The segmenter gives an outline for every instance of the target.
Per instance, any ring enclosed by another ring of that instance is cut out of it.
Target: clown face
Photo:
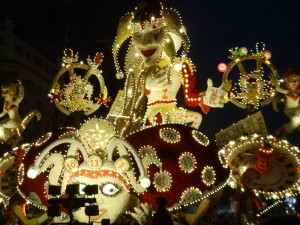
[[[96,222],[100,222],[104,219],[109,219],[111,223],[115,222],[118,217],[123,213],[130,208],[128,204],[136,203],[136,197],[132,196],[129,191],[130,189],[129,185],[126,179],[119,173],[114,170],[106,169],[97,171],[85,170],[81,170],[77,171],[75,175],[76,177],[72,179],[71,183],[77,183],[85,185],[98,185],[98,194],[90,196],[92,198],[96,198],[96,203],[99,209],[99,214],[95,216],[90,217],[91,221]],[[85,213],[85,207],[82,207],[74,212],[74,218],[81,222],[89,222],[89,217]],[[82,196],[87,198],[87,195]],[[84,174],[83,176],[80,174]]]
[[[144,61],[145,66],[148,67],[153,66],[158,61],[161,56],[163,47],[163,43],[165,32],[164,27],[162,21],[158,21],[155,25],[151,23],[144,23],[143,25],[139,24],[134,24],[133,27],[133,35],[132,42],[136,49],[138,53],[142,58]]]

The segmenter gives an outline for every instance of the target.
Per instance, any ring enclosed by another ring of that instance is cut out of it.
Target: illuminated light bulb
[[[182,65],[178,63],[178,65],[177,63],[174,67],[176,71],[180,71],[182,69]]]
[[[230,186],[234,187],[235,186],[235,182],[234,181],[230,181],[229,185],[230,183]]]
[[[63,68],[65,65],[65,63],[62,63]]]
[[[234,145],[235,143],[235,141],[231,141],[230,140],[229,145]]]
[[[275,199],[279,197],[275,194],[274,194],[271,196]]]
[[[151,20],[155,20],[155,16],[154,18],[152,15]]]
[[[146,188],[150,186],[151,184],[150,179],[147,177],[142,177],[138,179],[140,180],[139,181],[142,187]]]
[[[36,178],[37,176],[40,172],[40,168],[33,166],[31,166],[28,171],[27,174],[28,177],[32,179]]]
[[[135,53],[135,56],[138,57],[140,55],[137,53]]]
[[[83,64],[83,61],[80,61],[80,64]]]
[[[167,41],[165,42],[168,42],[169,44],[170,40],[169,38],[165,40]]]
[[[129,24],[127,27],[129,30],[131,28]]]
[[[247,169],[247,166],[243,166],[242,169],[244,173]]]
[[[184,29],[182,27],[179,31],[181,32],[179,33],[183,33],[184,31]]]

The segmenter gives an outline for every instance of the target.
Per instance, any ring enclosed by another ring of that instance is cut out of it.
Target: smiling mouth
[[[96,220],[102,217],[107,211],[106,209],[99,209],[99,215],[95,216],[90,216],[91,221],[92,220]]]
[[[148,58],[152,56],[156,51],[156,49],[152,49],[148,50],[141,50],[141,52],[144,56]]]

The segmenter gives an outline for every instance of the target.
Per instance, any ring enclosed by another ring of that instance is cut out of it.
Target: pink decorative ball
[[[269,50],[265,50],[263,51],[263,55],[266,59],[270,59],[272,55],[270,51]]]
[[[219,72],[225,72],[227,70],[228,66],[224,63],[219,63],[217,67]]]

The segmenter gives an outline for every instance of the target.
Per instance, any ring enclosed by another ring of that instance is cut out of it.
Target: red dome
[[[208,140],[208,138],[200,132],[190,127],[177,124],[170,124],[168,125],[162,125],[149,128],[143,130],[128,136],[126,139],[132,144],[142,157],[148,154],[155,154],[161,162],[161,168],[157,165],[151,165],[148,169],[148,174],[151,181],[151,185],[148,191],[139,196],[142,202],[148,202],[155,210],[157,207],[155,201],[157,197],[162,196],[168,200],[167,208],[172,209],[194,202],[198,201],[204,198],[218,190],[223,186],[227,179],[229,174],[228,170],[222,167],[218,157],[218,148],[214,142]]]

